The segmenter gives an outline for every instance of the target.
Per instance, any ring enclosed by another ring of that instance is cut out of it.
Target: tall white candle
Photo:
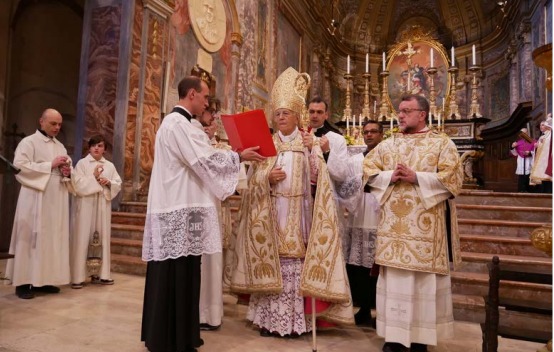
[[[350,57],[348,54],[347,59],[347,74],[350,74]]]
[[[347,131],[346,132],[348,136],[349,134],[350,123],[349,116],[346,116]]]
[[[437,125],[440,129],[441,123],[441,112],[439,112],[438,115]]]
[[[472,65],[475,66],[476,64],[476,49],[475,45],[472,45]]]
[[[360,129],[362,128],[362,124],[363,118],[361,114],[359,116],[359,125]]]
[[[428,116],[429,122],[429,128],[433,127],[432,126],[432,116],[429,112]]]
[[[433,67],[434,67],[434,51],[432,47],[430,50],[430,66]]]
[[[455,50],[453,45],[451,48],[451,65],[452,67],[456,66],[455,63]]]
[[[382,57],[383,71],[387,70],[386,69],[386,53],[384,52],[382,53]]]
[[[376,103],[377,103],[375,99],[374,104],[373,110],[374,116],[376,113]]]
[[[369,55],[370,54],[366,53],[365,69],[365,72],[368,73],[369,71]]]
[[[407,89],[407,93],[410,94],[411,90],[411,79],[410,74],[408,74]]]

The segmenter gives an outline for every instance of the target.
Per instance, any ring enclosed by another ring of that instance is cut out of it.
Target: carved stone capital
[[[232,32],[231,35],[231,42],[236,45],[240,47],[242,46],[243,42],[243,37],[240,33],[236,32]]]
[[[142,0],[143,4],[145,8],[150,10],[165,19],[166,19],[173,13],[173,9],[172,8],[166,1],[162,0]]]

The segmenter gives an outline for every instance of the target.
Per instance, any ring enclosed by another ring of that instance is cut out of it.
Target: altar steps
[[[529,236],[532,230],[546,223],[552,223],[552,203],[549,195],[476,191],[465,191],[456,198],[459,222],[462,265],[458,270],[452,272],[452,281],[455,319],[484,323],[484,297],[488,290],[487,263],[491,261],[493,255],[499,255],[501,262],[534,267],[545,273],[552,273],[552,259],[542,252],[532,246]],[[147,265],[141,260],[142,242],[146,212],[146,203],[136,202],[122,202],[119,212],[112,212],[112,271],[140,275],[145,275]],[[546,304],[552,304],[552,286],[548,284],[538,284],[510,281],[501,281],[499,294],[516,299],[529,299]],[[546,322],[544,316],[531,313],[520,313],[502,310],[500,320],[509,326],[530,327],[538,331],[551,328],[551,318]],[[241,197],[232,196],[230,202],[235,227]],[[501,329],[507,328],[501,324]]]

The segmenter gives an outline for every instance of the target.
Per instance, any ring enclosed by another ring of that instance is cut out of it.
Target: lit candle
[[[350,74],[350,57],[348,54],[347,59],[347,74]]]
[[[434,67],[434,51],[432,47],[430,50],[430,66],[433,67]]]
[[[386,71],[386,54],[384,51],[382,54],[383,67],[383,71]]]
[[[369,71],[369,55],[370,54],[366,53],[366,59],[365,68],[365,72],[368,73]]]
[[[474,44],[472,47],[472,65],[475,66],[476,64],[476,48]]]
[[[455,50],[453,45],[451,48],[451,65],[452,67],[456,66],[455,63]]]
[[[346,132],[348,136],[349,134],[350,123],[349,116],[346,116],[347,131]]]

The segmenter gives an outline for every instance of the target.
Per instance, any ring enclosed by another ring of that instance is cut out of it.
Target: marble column
[[[231,33],[231,65],[232,83],[232,87],[237,87],[239,78],[239,66],[241,54],[241,48],[243,40],[242,35],[239,33],[233,32],[235,33]],[[238,93],[236,89],[233,89],[234,93],[229,97],[229,101],[228,106],[231,114],[235,113],[239,108],[236,104],[237,100],[237,95]]]

